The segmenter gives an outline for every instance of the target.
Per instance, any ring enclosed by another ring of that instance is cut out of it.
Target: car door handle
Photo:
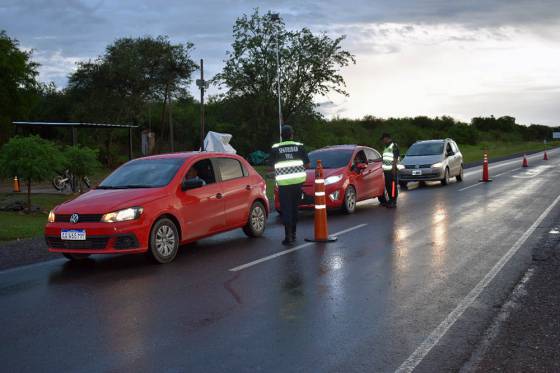
[[[217,193],[216,196],[217,199],[222,199],[223,197],[222,193]]]
[[[251,185],[246,185],[245,189],[249,191],[253,188],[252,187]]]

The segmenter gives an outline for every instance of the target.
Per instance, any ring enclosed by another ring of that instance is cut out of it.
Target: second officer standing
[[[293,141],[293,128],[288,125],[284,125],[281,132],[282,142],[273,145],[270,157],[270,162],[274,165],[275,179],[278,186],[280,208],[285,231],[285,238],[281,243],[285,245],[291,245],[295,242],[298,213],[298,207],[301,200],[302,192],[302,186],[306,179],[306,168],[309,168],[310,161],[302,143]]]

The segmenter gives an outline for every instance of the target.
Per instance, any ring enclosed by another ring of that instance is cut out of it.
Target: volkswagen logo
[[[76,224],[79,220],[79,215],[75,213],[73,214],[72,214],[70,218],[70,222]]]

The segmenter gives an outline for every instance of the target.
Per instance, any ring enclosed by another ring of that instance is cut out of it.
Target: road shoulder
[[[534,371],[560,371],[560,360],[556,357],[560,356],[560,314],[557,309],[560,302],[560,233],[550,233],[558,230],[558,226],[553,223],[559,221],[560,213],[557,213],[554,218],[541,225],[538,236],[533,241],[532,263],[526,274],[516,287],[511,296],[504,304],[468,363],[463,367],[462,372],[513,371],[527,372]]]

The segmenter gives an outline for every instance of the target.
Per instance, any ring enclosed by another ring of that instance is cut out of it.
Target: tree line
[[[271,12],[261,13],[256,9],[253,13],[239,17],[234,23],[231,48],[227,51],[223,70],[211,79],[212,83],[224,89],[224,93],[210,97],[206,107],[206,129],[233,134],[233,146],[244,156],[255,150],[268,151],[270,145],[278,139],[278,127],[276,45],[281,60],[280,81],[283,120],[295,127],[298,137],[311,149],[338,143],[356,143],[378,145],[377,140],[382,132],[391,132],[401,145],[407,146],[419,139],[439,137],[452,137],[460,143],[473,144],[486,140],[514,141],[539,140],[550,137],[551,128],[537,125],[526,126],[518,125],[512,117],[473,118],[470,123],[464,123],[449,117],[381,118],[370,116],[355,120],[340,118],[327,120],[319,113],[316,100],[330,92],[348,95],[341,70],[355,62],[355,57],[342,46],[345,36],[332,37],[323,33],[313,33],[310,29],[288,30],[282,20],[275,20]],[[174,125],[175,149],[193,150],[199,148],[200,114],[199,102],[189,94],[188,88],[198,67],[192,56],[194,46],[191,42],[173,43],[166,36],[131,38],[121,38],[108,45],[103,54],[94,59],[78,63],[76,70],[69,75],[68,85],[63,89],[37,81],[37,63],[33,62],[31,52],[23,51],[16,40],[1,31],[0,36],[0,146],[15,134],[12,120],[133,124],[155,132],[157,152],[170,151],[170,123]],[[79,133],[79,143],[99,149],[98,157],[107,166],[112,167],[126,160],[127,132],[89,129]],[[71,135],[66,129],[48,128],[39,130],[24,129],[21,134],[34,133],[61,143],[71,143]],[[134,145],[138,150],[140,141],[137,133]]]

